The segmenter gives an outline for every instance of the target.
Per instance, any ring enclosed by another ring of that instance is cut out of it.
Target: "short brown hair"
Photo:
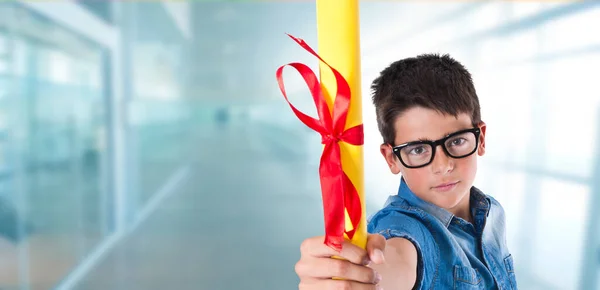
[[[403,59],[393,63],[381,72],[371,85],[373,103],[376,109],[377,123],[384,142],[393,145],[395,138],[394,122],[400,114],[411,108],[419,106],[437,111],[444,114],[455,116],[463,113],[470,114],[474,127],[481,121],[479,100],[475,90],[471,75],[463,65],[448,55],[425,54],[414,57]]]

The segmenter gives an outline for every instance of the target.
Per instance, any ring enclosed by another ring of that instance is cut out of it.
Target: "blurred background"
[[[298,60],[316,69],[317,61],[284,35],[290,33],[317,47],[315,7],[314,1],[279,2],[127,2],[82,0],[61,2],[0,2],[0,289],[296,289],[298,280],[293,271],[302,239],[324,233],[318,174],[321,138],[298,121],[278,90],[274,72],[281,65]],[[381,141],[370,101],[369,83],[392,61],[428,52],[448,53],[466,65],[473,75],[488,128],[488,153],[481,159],[476,185],[500,201],[507,212],[508,244],[514,256],[519,289],[598,289],[600,225],[600,95],[598,91],[600,59],[600,2],[469,1],[461,2],[363,1],[361,5],[362,84],[366,141],[364,148],[368,215],[374,213],[397,188],[400,177],[390,174],[378,148]],[[316,112],[301,78],[290,71],[285,76],[292,102],[305,112]]]

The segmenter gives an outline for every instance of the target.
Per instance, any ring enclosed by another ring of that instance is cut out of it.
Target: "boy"
[[[472,186],[477,169],[477,157],[485,153],[486,124],[481,120],[479,101],[469,72],[458,62],[447,55],[426,54],[398,61],[386,68],[372,84],[373,98],[379,130],[384,142],[379,149],[393,174],[402,174],[398,194],[390,197],[383,208],[369,219],[367,252],[349,243],[344,243],[342,253],[337,253],[323,244],[323,236],[305,240],[300,248],[302,256],[295,269],[300,279],[300,289],[497,289],[517,289],[512,257],[507,248],[505,236],[505,220],[503,208],[496,200]],[[332,255],[340,255],[347,260],[332,259]]]

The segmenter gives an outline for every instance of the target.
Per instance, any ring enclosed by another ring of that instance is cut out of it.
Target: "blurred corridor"
[[[290,3],[264,2],[129,2],[81,0],[68,2],[0,2],[0,290],[105,289],[296,289],[298,280],[293,272],[302,239],[324,233],[318,172],[321,138],[298,121],[278,91],[274,73],[279,66],[297,60],[315,68],[318,63],[283,34],[292,33],[317,48],[315,4],[310,1]],[[597,87],[600,62],[600,2],[363,2],[361,6],[362,80],[366,142],[364,148],[368,215],[376,211],[397,188],[399,177],[391,175],[379,153],[380,139],[368,87],[378,72],[394,60],[428,52],[450,53],[472,72],[481,102],[483,120],[488,124],[488,153],[481,159],[476,185],[500,201],[507,211],[508,244],[513,253],[520,289],[599,289],[600,203],[600,94]],[[304,112],[314,112],[312,101],[300,78],[290,71],[284,78],[293,103]]]

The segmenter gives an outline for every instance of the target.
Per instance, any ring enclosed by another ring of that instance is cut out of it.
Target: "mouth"
[[[456,182],[451,182],[440,184],[432,188],[438,191],[443,191],[443,192],[452,190],[453,189],[454,189],[459,182],[460,181],[454,181]]]

